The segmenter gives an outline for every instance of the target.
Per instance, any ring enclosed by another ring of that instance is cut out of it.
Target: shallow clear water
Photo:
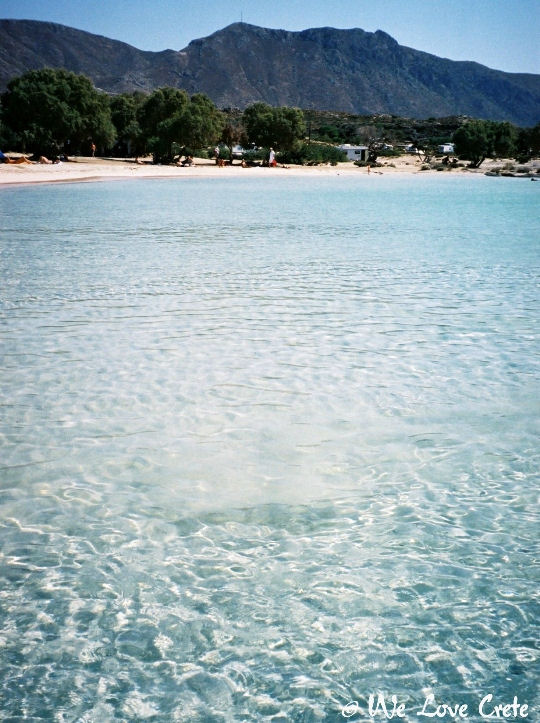
[[[523,180],[443,177],[335,177],[322,179],[156,180],[5,189],[0,193],[0,404],[0,719],[8,721],[302,721],[343,720],[342,709],[353,720],[368,720],[367,696],[380,692],[406,705],[401,720],[416,721],[427,694],[448,705],[465,704],[473,721],[483,695],[493,694],[492,706],[519,698],[536,720],[538,661],[538,341],[539,189]]]

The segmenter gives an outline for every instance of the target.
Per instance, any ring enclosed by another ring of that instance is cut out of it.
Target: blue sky
[[[206,0],[46,0],[0,0],[0,17],[52,21],[123,41],[144,50],[182,49],[193,39],[205,36],[241,19],[249,23],[266,27],[296,30],[324,26],[343,28],[359,27],[368,31],[383,30],[391,35],[401,44],[455,60],[473,60],[493,68],[507,71],[540,73],[540,0]]]

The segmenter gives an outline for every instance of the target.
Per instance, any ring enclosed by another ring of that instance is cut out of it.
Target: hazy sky
[[[367,31],[384,30],[401,44],[455,60],[473,60],[493,68],[507,71],[540,73],[540,0],[205,0],[39,0],[0,0],[0,17],[52,21],[123,41],[144,50],[182,49],[192,40],[212,33],[239,20],[264,27],[294,30],[325,26],[344,28],[358,27]]]

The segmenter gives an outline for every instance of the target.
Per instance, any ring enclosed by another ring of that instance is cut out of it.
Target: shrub
[[[403,154],[400,150],[396,149],[382,149],[377,151],[377,155],[380,157],[399,157]]]
[[[248,163],[259,162],[268,160],[268,150],[261,148],[262,149],[248,150],[244,152],[242,158]]]
[[[333,145],[317,143],[307,144],[309,143],[302,143],[295,148],[289,151],[280,152],[278,155],[278,160],[283,163],[291,163],[301,165],[327,163],[335,164],[346,160],[346,154],[338,149]]]
[[[356,160],[358,161],[354,161],[354,165],[358,166],[359,167],[367,167],[368,165],[372,168],[380,167],[383,165],[382,164],[376,161],[366,161]]]

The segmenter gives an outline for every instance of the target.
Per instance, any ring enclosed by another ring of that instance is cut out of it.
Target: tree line
[[[247,108],[240,119],[228,118],[227,114],[219,110],[206,95],[199,93],[189,96],[184,90],[168,87],[160,88],[149,94],[137,92],[111,96],[96,89],[88,78],[62,69],[45,69],[30,71],[11,80],[1,99],[0,139],[3,145],[44,156],[73,155],[89,155],[93,146],[100,154],[111,153],[121,156],[139,156],[151,153],[155,163],[169,163],[181,153],[201,151],[220,142],[231,152],[234,144],[268,148],[272,146],[283,153],[292,151],[306,135],[302,111],[294,108],[274,108],[260,102]]]
[[[0,101],[0,147],[9,147],[40,156],[89,155],[92,147],[97,148],[98,153],[129,157],[151,154],[155,163],[170,163],[184,153],[204,155],[209,147],[221,144],[223,154],[232,158],[232,147],[237,144],[249,149],[275,148],[283,162],[337,162],[345,157],[334,146],[348,139],[326,126],[314,135],[307,127],[303,112],[297,108],[273,107],[261,102],[253,104],[240,113],[220,111],[206,95],[199,93],[190,96],[183,90],[167,87],[160,88],[148,94],[137,92],[111,96],[95,88],[88,78],[65,70],[45,68],[28,72],[11,80]],[[540,124],[531,129],[521,129],[509,123],[469,119],[456,130],[453,137],[456,153],[478,167],[486,157],[516,157],[523,161],[539,153]],[[374,160],[379,147],[386,138],[371,138],[370,143]]]

